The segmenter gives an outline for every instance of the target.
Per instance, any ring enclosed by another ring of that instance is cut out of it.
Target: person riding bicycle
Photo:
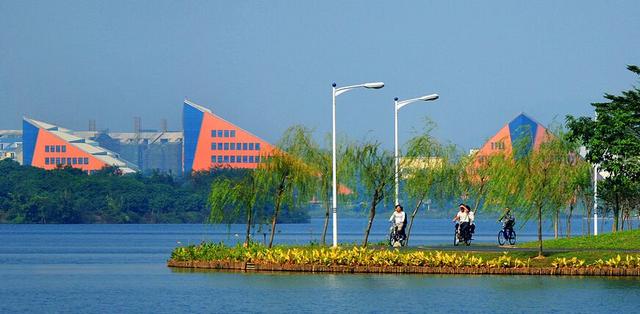
[[[459,207],[460,211],[454,217],[452,221],[457,221],[455,228],[459,233],[460,235],[464,231],[469,227],[469,216],[467,208],[465,204],[460,204]]]
[[[499,219],[498,218],[498,222],[501,222],[503,225],[503,229],[510,232],[509,234],[513,234],[513,227],[515,224],[515,219],[511,212],[511,209],[508,207],[506,207],[503,213]]]
[[[467,214],[469,218],[469,228],[470,234],[474,234],[475,232],[475,211],[471,211],[470,207],[469,206],[465,204],[465,211]]]
[[[405,231],[406,223],[406,215],[404,211],[403,212],[403,207],[399,204],[395,205],[395,210],[392,214],[389,220],[389,221],[393,223],[396,229],[396,231],[404,240],[406,237]]]

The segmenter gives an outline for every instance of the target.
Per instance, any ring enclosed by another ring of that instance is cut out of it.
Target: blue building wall
[[[204,114],[199,110],[184,102],[183,107],[183,118],[184,154],[183,158],[184,166],[184,175],[188,174],[192,169],[193,163],[195,156],[198,139]]]

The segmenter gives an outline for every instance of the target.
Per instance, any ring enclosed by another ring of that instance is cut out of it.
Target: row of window
[[[211,162],[214,163],[258,163],[262,160],[260,156],[221,156],[212,155],[211,158]]]
[[[232,137],[232,138],[236,137],[236,131],[234,130],[212,130],[211,133],[211,137],[217,137],[221,138],[223,137],[227,138]]]
[[[492,142],[491,145],[491,149],[494,150],[503,150],[505,149],[505,145],[504,142]]]
[[[89,163],[89,158],[78,157],[74,157],[60,158],[59,157],[53,158],[45,157],[45,164],[48,165],[77,165],[75,164],[84,165],[88,165]]]
[[[45,152],[60,152],[65,153],[66,151],[66,145],[45,145]]]
[[[211,150],[260,150],[260,143],[218,143],[215,142],[211,143]]]

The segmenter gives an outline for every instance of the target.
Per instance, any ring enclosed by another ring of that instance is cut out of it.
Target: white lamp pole
[[[594,216],[594,236],[598,236],[598,223],[597,218],[598,220],[597,209],[597,198],[598,200],[597,191],[598,167],[596,163],[594,166],[594,188],[593,186],[594,192],[594,202],[593,206]],[[595,119],[594,119],[597,123],[597,110],[595,113]]]
[[[332,199],[333,215],[332,219],[333,227],[332,225],[333,233],[333,248],[337,247],[337,184],[336,139],[336,97],[351,90],[358,88],[380,89],[385,86],[383,82],[374,82],[368,83],[340,87],[336,87],[336,83],[332,83]]]
[[[394,131],[395,153],[395,205],[399,205],[399,159],[398,136],[398,110],[403,107],[414,102],[421,101],[431,101],[435,100],[439,98],[439,94],[432,94],[428,95],[411,99],[399,101],[397,97],[394,98]]]

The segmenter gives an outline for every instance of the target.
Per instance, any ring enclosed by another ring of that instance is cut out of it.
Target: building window
[[[48,165],[49,165],[49,158],[47,157],[45,157],[45,164]]]
[[[56,152],[60,152],[60,147],[61,146],[57,145],[55,147]]]
[[[254,156],[249,156],[249,163],[253,163],[254,161]]]
[[[239,163],[243,162],[242,161],[242,159],[240,155],[236,156],[236,161]]]
[[[254,143],[249,143],[248,146],[249,146],[249,150],[254,150]]]
[[[223,143],[217,143],[217,148],[218,150],[222,150],[223,148]]]
[[[216,150],[216,146],[217,147],[215,142],[212,142],[211,146],[211,150]]]
[[[241,144],[243,145],[242,151],[243,150],[247,150],[248,148],[248,144],[246,143]]]
[[[87,165],[89,164],[89,159],[88,158],[84,158],[84,164]]]
[[[45,145],[45,152],[49,152],[49,146],[47,145]]]
[[[216,155],[212,155],[211,158],[211,162],[214,163],[215,163],[217,159],[216,160]]]
[[[236,132],[235,130],[231,130],[230,132],[230,136],[233,138],[237,137],[236,136]]]
[[[248,157],[246,156],[242,156],[242,161],[243,163],[247,163],[248,161]]]
[[[260,156],[255,156],[255,162],[258,163],[260,162]]]
[[[66,163],[67,165],[71,165],[72,163],[72,158],[66,158]]]
[[[240,143],[236,143],[236,150],[241,150],[242,148],[242,144]]]
[[[222,163],[223,161],[223,156],[217,156],[217,161],[218,163]]]
[[[231,163],[235,163],[236,161],[236,160],[235,156],[230,156],[230,161]]]
[[[60,158],[55,158],[55,163],[56,165],[60,164]]]
[[[211,133],[211,137],[214,137],[215,138],[217,133],[216,130],[212,130]]]
[[[224,156],[224,163],[229,163],[229,156]]]
[[[255,150],[260,150],[260,143],[255,143]]]
[[[73,158],[72,159],[72,164],[75,165],[77,164],[77,158],[75,157]]]
[[[223,131],[221,130],[217,130],[217,137],[222,137],[223,135]]]
[[[61,150],[63,153],[66,152],[66,145],[62,145]]]
[[[229,150],[229,143],[224,143],[224,150]]]
[[[235,150],[236,148],[236,144],[232,142],[231,144],[230,142],[230,150]]]
[[[224,137],[227,138],[229,137],[229,130],[224,130]]]

